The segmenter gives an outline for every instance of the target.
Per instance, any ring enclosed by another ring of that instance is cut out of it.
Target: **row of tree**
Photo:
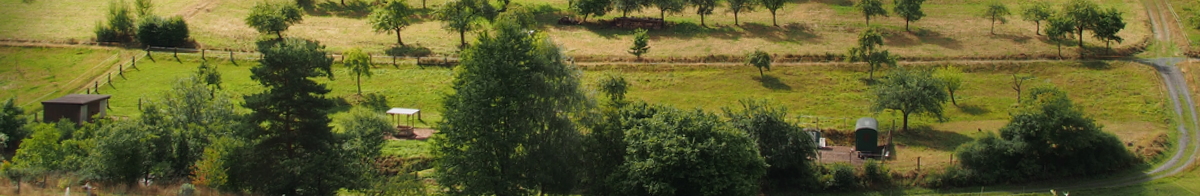
[[[1074,35],[1078,42],[1078,47],[1083,47],[1084,30],[1092,31],[1094,38],[1104,41],[1107,47],[1113,41],[1120,43],[1124,39],[1116,34],[1127,26],[1121,12],[1114,7],[1104,9],[1091,0],[1072,0],[1060,6],[1058,12],[1053,8],[1053,4],[1043,0],[1028,4],[1022,9],[1021,16],[1024,20],[1035,22],[1039,36],[1042,22],[1046,21],[1048,26],[1045,31],[1048,37],[1058,45],[1061,54],[1061,42],[1069,40],[1068,36]],[[1003,5],[991,4],[988,12],[993,18],[1003,20],[1004,16],[1011,15]]]
[[[188,26],[181,16],[166,18],[153,14],[153,4],[151,0],[135,0],[133,10],[122,0],[114,0],[109,3],[106,23],[98,23],[94,32],[98,42],[123,42],[135,40],[146,46],[165,46],[176,47],[186,45],[190,36]],[[135,12],[138,16],[134,18],[131,12]]]

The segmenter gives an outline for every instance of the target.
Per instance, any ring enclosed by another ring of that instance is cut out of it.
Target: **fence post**
[[[917,158],[917,171],[920,171],[921,159],[921,158],[919,155]]]
[[[202,59],[202,61],[207,61],[206,58],[206,51],[205,49],[201,49]]]
[[[231,62],[234,62],[234,55],[232,50],[229,50],[229,58]]]
[[[148,57],[153,61],[155,61],[152,56],[150,50],[151,49],[150,46],[147,46],[145,50],[146,54],[147,58]]]
[[[176,59],[180,59],[178,57],[178,48],[173,48],[173,54]]]
[[[142,98],[139,98],[137,104],[137,106],[139,111],[143,111],[142,108]]]
[[[396,56],[391,56],[392,58],[392,62],[393,66],[397,66],[396,61]]]
[[[108,73],[107,76],[108,81],[107,82],[111,87],[112,83],[111,73]]]
[[[98,89],[98,81],[97,81],[95,82],[94,83],[94,92],[97,94],[99,94]]]
[[[118,64],[119,68],[119,74],[123,76],[123,64]],[[110,74],[111,76],[111,73]]]

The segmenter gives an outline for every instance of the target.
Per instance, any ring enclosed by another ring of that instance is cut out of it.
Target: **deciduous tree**
[[[746,64],[755,66],[759,69],[760,73],[760,77],[766,77],[762,70],[765,69],[770,70],[772,60],[770,55],[760,50],[756,50],[748,55],[746,59]]]
[[[905,26],[906,31],[910,31],[909,28],[909,24],[910,22],[919,20],[925,16],[925,15],[921,8],[924,0],[894,0],[894,4],[896,5],[893,10],[897,15],[904,18],[906,23]]]
[[[998,1],[991,1],[987,6],[987,8],[984,12],[985,17],[991,18],[991,31],[990,29],[991,34],[995,34],[994,31],[994,26],[997,21],[1002,23],[1006,23],[1007,21],[1006,17],[1012,13],[1008,9],[1002,2]]]
[[[665,20],[665,13],[681,13],[689,1],[683,0],[651,0],[650,3],[658,9],[660,10],[660,19]]]
[[[583,15],[583,22],[585,22],[589,15],[598,17],[603,16],[609,12],[613,9],[611,0],[576,0],[572,5],[571,9],[577,13]]]
[[[411,18],[414,12],[411,8],[402,1],[396,0],[398,1],[390,1],[373,11],[369,17],[373,29],[378,32],[396,33],[397,43],[402,46],[404,45],[400,31],[411,24]]]
[[[1063,12],[1067,18],[1071,19],[1074,23],[1076,38],[1078,38],[1078,47],[1083,48],[1083,34],[1084,30],[1093,29],[1097,23],[1097,19],[1100,14],[1099,7],[1096,3],[1089,0],[1072,0],[1063,6]]]
[[[759,0],[763,7],[767,9],[771,12],[773,25],[778,27],[779,25],[777,24],[776,15],[777,11],[783,7],[788,1],[789,0]]]
[[[283,39],[281,32],[286,30],[291,26],[303,20],[303,12],[299,7],[294,4],[264,3],[258,3],[252,8],[250,13],[245,20],[246,24],[255,29],[261,33],[273,33],[277,35],[278,39]]]
[[[439,173],[437,181],[452,195],[528,195],[536,191],[554,194],[567,194],[574,186],[578,153],[579,133],[570,117],[578,112],[586,98],[579,87],[579,70],[565,62],[559,48],[543,35],[531,33],[510,20],[498,20],[494,35],[482,34],[476,46],[465,49],[452,86],[454,91],[443,98],[444,116],[434,140],[435,168]]]
[[[1111,48],[1109,43],[1114,41],[1118,43],[1122,43],[1123,39],[1116,34],[1124,28],[1125,28],[1126,24],[1123,20],[1122,13],[1115,8],[1110,8],[1102,12],[1099,12],[1095,26],[1093,28],[1094,37],[1105,42],[1107,48]]]
[[[1052,43],[1053,41],[1058,49],[1058,55],[1062,58],[1062,49],[1061,51],[1062,42],[1069,41],[1068,36],[1074,33],[1076,22],[1065,16],[1054,16],[1048,19],[1047,36]]]
[[[359,95],[363,94],[362,93],[361,86],[361,77],[364,76],[371,77],[371,67],[370,56],[358,48],[353,48],[344,53],[345,57],[343,64],[350,69],[350,74],[353,74],[355,76],[357,89]]]
[[[628,13],[632,12],[639,11],[651,3],[647,0],[612,0],[613,5],[616,9],[622,12],[622,17],[627,17]]]
[[[883,39],[882,37],[875,28],[868,28],[867,30],[860,34],[857,45],[849,50],[847,60],[851,62],[867,62],[869,66],[869,78],[873,81],[873,72],[886,64],[886,65],[895,66],[896,62],[896,58],[891,55],[889,51],[880,48],[883,44]]]
[[[1041,25],[1040,24],[1041,21],[1048,21],[1054,13],[1051,3],[1045,0],[1039,0],[1024,6],[1021,15],[1024,20],[1029,21],[1035,22],[1035,34],[1040,35],[1041,30],[1040,29]]]
[[[738,19],[739,13],[743,11],[749,12],[754,10],[758,5],[758,0],[726,0],[729,6],[728,10],[734,14],[735,24],[736,26],[740,26],[740,23]]]
[[[900,111],[903,119],[903,126],[902,130],[908,131],[908,120],[911,114],[927,114],[933,116],[941,117],[943,110],[943,105],[948,97],[942,82],[932,76],[932,72],[924,70],[916,71],[904,69],[891,71],[880,84],[874,86],[871,92],[874,98],[872,109],[877,112],[887,109],[896,110]]]
[[[741,100],[739,111],[735,111],[730,108],[723,108],[725,115],[729,120],[733,127],[746,133],[755,141],[757,149],[768,166],[765,178],[766,184],[773,188],[786,188],[797,187],[802,189],[819,187],[813,158],[817,156],[816,142],[810,135],[804,132],[801,127],[788,121],[787,109],[780,106],[773,106],[765,100]]]
[[[883,4],[881,0],[861,0],[855,4],[855,8],[863,14],[866,20],[865,24],[869,27],[869,21],[872,16],[881,16],[888,17],[887,11],[883,8]]]
[[[946,88],[950,99],[953,105],[957,106],[955,96],[955,92],[961,88],[963,80],[963,73],[960,67],[955,66],[951,66],[947,65],[947,66],[937,69],[934,73],[934,77],[942,82]]]
[[[15,98],[10,98],[3,103],[3,106],[0,106],[0,135],[4,136],[4,138],[0,138],[0,150],[5,150],[15,148],[18,142],[28,136],[28,131],[24,127],[28,122],[23,108],[16,106]]]
[[[460,36],[460,47],[464,47],[468,45],[465,41],[465,32],[473,30],[477,27],[476,21],[482,18],[486,18],[495,12],[494,8],[484,0],[454,0],[452,1],[447,1],[442,7],[437,10],[435,15],[437,19],[445,22],[444,29],[451,30],[459,32]]]
[[[701,21],[701,26],[706,26],[705,21],[705,15],[711,15],[714,9],[719,6],[720,0],[688,0],[689,4],[693,5],[696,9],[696,14],[700,15]]]

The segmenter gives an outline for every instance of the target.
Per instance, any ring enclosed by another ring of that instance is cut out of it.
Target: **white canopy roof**
[[[392,114],[397,114],[410,115],[418,113],[421,110],[416,109],[404,108],[393,108],[389,110],[385,113]]]

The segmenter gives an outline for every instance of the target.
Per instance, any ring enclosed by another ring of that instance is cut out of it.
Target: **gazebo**
[[[412,118],[414,114],[417,116],[417,120],[420,120],[420,109],[400,108],[393,108],[385,112],[394,119],[395,119],[396,123],[397,136],[408,137],[413,136],[414,125]],[[407,123],[402,125],[400,115],[406,115],[402,118],[405,119]]]

